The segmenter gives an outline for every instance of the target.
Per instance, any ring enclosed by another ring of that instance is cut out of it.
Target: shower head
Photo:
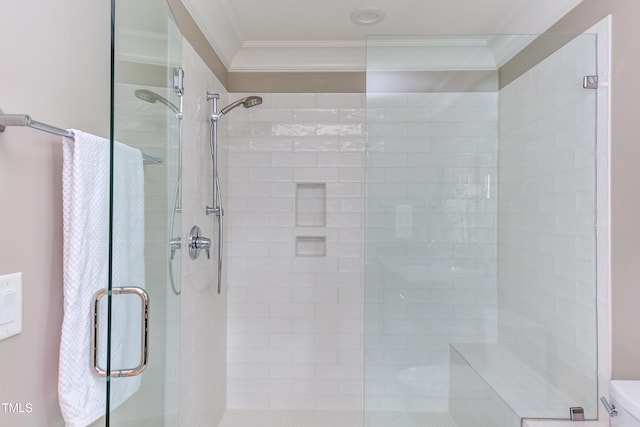
[[[262,104],[263,101],[261,97],[257,96],[249,96],[236,101],[220,110],[218,116],[222,116],[238,106],[241,105],[245,108],[250,108]]]
[[[140,99],[141,99],[150,103],[155,103],[158,101],[165,105],[175,113],[178,114],[180,113],[180,109],[174,104],[169,101],[165,98],[158,94],[149,90],[140,89],[135,91],[135,96]]]

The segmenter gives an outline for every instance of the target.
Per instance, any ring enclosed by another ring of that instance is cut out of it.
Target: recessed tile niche
[[[296,236],[296,256],[317,257],[322,257],[326,256],[326,238],[323,236]]]
[[[324,227],[326,224],[326,185],[323,183],[298,183],[296,190],[296,226],[305,227]]]

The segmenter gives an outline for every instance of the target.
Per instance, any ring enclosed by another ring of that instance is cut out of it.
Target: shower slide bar
[[[74,139],[74,135],[72,132],[62,129],[40,122],[33,120],[28,114],[5,114],[0,108],[0,133],[5,131],[6,126],[25,126],[42,131],[69,138]],[[163,164],[163,158],[155,157],[143,153],[143,164]]]

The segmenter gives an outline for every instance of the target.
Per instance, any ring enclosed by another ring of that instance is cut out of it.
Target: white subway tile
[[[339,137],[339,148],[340,152],[360,152],[364,153],[366,146],[366,139],[363,137]]]
[[[358,318],[352,318],[350,319],[340,319],[338,325],[338,331],[342,334],[362,334],[364,331],[364,319]]]
[[[252,123],[269,122],[291,122],[294,118],[294,110],[290,108],[264,108],[260,108],[252,109],[247,111],[248,113],[247,121]]]
[[[408,102],[408,95],[403,93],[375,93],[371,92],[366,94],[366,108],[385,107],[406,107]]]
[[[366,110],[363,108],[347,108],[341,107],[339,110],[339,118],[340,122],[345,123],[355,122],[358,123],[365,123],[366,119]]]
[[[363,305],[352,303],[317,303],[315,306],[315,313],[318,318],[335,318],[339,319],[346,318],[356,318],[361,317],[363,310]]]
[[[361,335],[353,334],[338,334],[318,333],[316,336],[316,348],[348,349],[361,348]]]
[[[292,271],[294,264],[289,257],[247,257],[247,265],[246,267],[248,271],[259,271],[263,272],[282,271]]]
[[[270,283],[274,286],[288,286],[295,287],[310,286],[314,286],[316,282],[316,276],[315,272],[289,272],[285,273],[277,272],[272,272],[270,275]]]
[[[267,227],[247,227],[247,240],[250,242],[291,242],[293,239],[293,233],[292,229]]]
[[[318,123],[315,129],[319,137],[336,136],[364,136],[364,129],[362,123],[348,123],[336,124]],[[302,134],[302,133],[298,135],[310,135],[308,134]]]
[[[357,364],[350,365],[332,364],[317,364],[316,367],[316,375],[321,378],[326,378],[330,379],[334,378],[357,379],[362,378],[361,365]]]
[[[318,107],[327,108],[349,108],[358,109],[363,107],[363,95],[359,93],[319,93],[317,96],[317,103]]]
[[[282,138],[252,138],[249,142],[249,151],[254,152],[282,152],[293,151],[294,146],[294,142],[292,139]]]
[[[311,394],[310,395],[297,393],[295,394],[271,394],[269,397],[269,409],[315,409],[315,396]]]
[[[280,93],[273,93],[271,102],[273,108],[313,108],[317,107],[317,95],[315,94]]]
[[[338,289],[330,287],[299,287],[293,289],[293,301],[306,302],[338,302]]]
[[[269,335],[270,348],[285,348],[289,349],[300,348],[314,348],[315,344],[314,336],[306,333],[273,333]]]
[[[300,333],[338,333],[338,319],[322,318],[297,318],[293,320],[293,331]]]
[[[274,393],[278,394],[285,393],[289,393],[293,392],[293,380],[289,379],[271,378],[266,379],[262,378],[255,379],[246,379],[246,387],[249,393],[254,393],[269,394]]]
[[[249,348],[246,349],[246,355],[245,359],[249,362],[267,362],[270,364],[274,362],[279,363],[287,363],[293,361],[292,352],[291,348]],[[250,381],[254,377],[246,376]],[[250,389],[250,393],[256,391]]]
[[[227,339],[227,344],[229,348],[267,348],[270,344],[268,336],[264,334],[260,333],[235,333],[229,335]]]
[[[227,168],[227,179],[228,179],[234,182],[245,182],[249,181],[249,168]]]
[[[339,392],[339,381],[326,379],[315,378],[307,380],[303,379],[294,379],[294,391],[300,393],[312,394],[317,395],[331,394]]]
[[[304,139],[300,138],[295,140],[294,148],[296,152],[338,152],[340,147],[340,141],[337,137],[335,138],[330,138],[324,137],[322,138],[312,138]]]
[[[294,182],[310,182],[314,183],[333,182],[339,182],[339,169],[334,167],[325,167],[321,168],[294,168]]]
[[[246,287],[246,300],[250,302],[261,302],[265,303],[274,302],[287,302],[292,300],[292,293],[291,289],[280,287],[274,287],[268,286],[268,282],[264,281],[256,282],[253,286]]]
[[[338,363],[338,350],[335,348],[325,348],[317,345],[312,348],[296,348],[292,350],[293,358],[294,362],[305,363]],[[325,347],[331,347],[330,345]]]
[[[297,302],[291,302],[285,303],[276,302],[268,304],[269,313],[272,318],[284,317],[285,318],[303,318],[314,317],[315,308],[313,303]]]
[[[312,123],[272,123],[272,135],[276,137],[298,137],[315,136],[319,131],[319,125]]]
[[[336,108],[310,108],[306,109],[296,109],[294,112],[294,117],[293,121],[302,123],[321,122],[334,122],[338,121],[339,117],[339,110]]]
[[[228,317],[239,317],[243,318],[258,317],[269,317],[269,308],[267,305],[260,303],[238,302],[234,302],[229,304],[228,311]]]
[[[322,152],[317,154],[317,166],[320,167],[363,167],[363,153],[358,153],[342,152],[338,153]]]
[[[293,271],[300,272],[333,272],[338,271],[338,259],[334,257],[295,257],[293,260]]]
[[[272,161],[271,166],[276,167],[312,167],[316,166],[316,154],[311,152],[278,152],[272,154]]]
[[[253,168],[249,169],[248,174],[249,181],[254,182],[291,182],[293,179],[293,168],[278,167],[276,168]]]

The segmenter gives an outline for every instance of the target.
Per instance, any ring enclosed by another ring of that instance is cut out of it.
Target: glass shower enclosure
[[[178,364],[181,242],[180,238],[181,218],[181,65],[182,37],[165,0],[136,0],[118,3],[113,12],[112,40],[114,44],[112,83],[112,175],[111,250],[109,292],[100,300],[98,310],[108,314],[106,330],[98,332],[106,344],[105,375],[107,382],[107,414],[95,425],[128,426],[178,426]],[[132,169],[140,168],[138,156],[143,158],[141,177],[135,177]]]
[[[365,268],[365,426],[414,426],[501,427],[520,426],[520,418],[569,418],[569,407],[583,407],[587,419],[597,418],[596,301],[596,172],[595,91],[583,87],[583,77],[596,74],[595,34],[573,36],[475,36],[369,37],[367,43],[367,128]]]

